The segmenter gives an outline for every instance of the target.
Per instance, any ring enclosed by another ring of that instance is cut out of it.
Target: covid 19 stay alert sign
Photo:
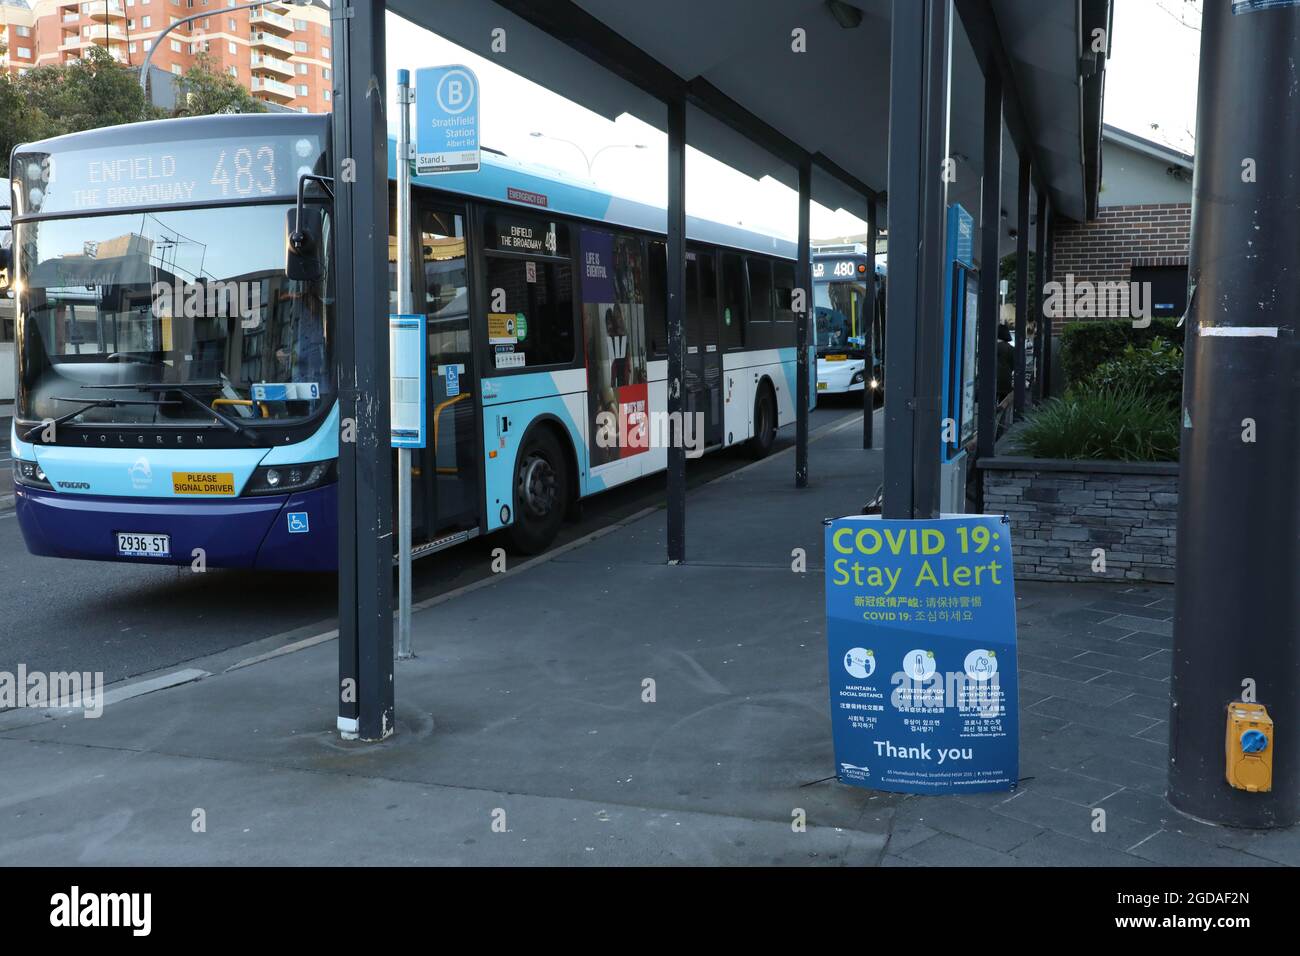
[[[999,516],[952,515],[930,520],[889,520],[876,516],[853,516],[829,521],[826,528],[826,600],[830,698],[836,774],[842,782],[887,791],[940,794],[1014,789],[1018,778],[1018,733],[1015,602],[1009,524]]]

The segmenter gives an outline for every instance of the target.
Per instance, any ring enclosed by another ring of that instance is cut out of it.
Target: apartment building
[[[0,0],[0,69],[18,73],[36,66],[65,63],[82,56],[90,46],[99,46],[124,65],[139,67],[167,25],[196,14],[201,18],[170,32],[153,53],[151,65],[179,76],[192,65],[199,53],[207,53],[214,69],[229,74],[260,99],[305,113],[331,110],[333,64],[328,2],[315,0],[307,7],[285,2],[267,2],[251,9],[235,10],[239,0]]]

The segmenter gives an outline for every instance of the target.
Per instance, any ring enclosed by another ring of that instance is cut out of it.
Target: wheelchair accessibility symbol
[[[306,512],[292,512],[287,513],[288,533],[309,533],[309,514]]]

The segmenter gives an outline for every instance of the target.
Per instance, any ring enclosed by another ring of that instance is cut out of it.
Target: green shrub
[[[1127,387],[1095,390],[1081,388],[1063,398],[1050,399],[1028,415],[1022,428],[1013,439],[1018,450],[1035,457],[1080,460],[1149,461],[1174,461],[1178,459],[1180,435],[1179,412],[1153,400],[1138,388]]]
[[[1176,410],[1181,407],[1183,376],[1183,352],[1164,339],[1156,338],[1149,347],[1141,349],[1129,344],[1120,356],[1103,363],[1090,374],[1079,388],[1088,391],[1114,391],[1129,387],[1146,394],[1152,403]]]
[[[1156,338],[1167,340],[1181,349],[1184,330],[1175,318],[1154,318],[1146,328],[1135,328],[1130,320],[1093,320],[1073,322],[1065,326],[1060,337],[1061,351],[1061,367],[1068,385],[1082,383],[1098,366],[1123,354],[1126,347],[1148,348]]]

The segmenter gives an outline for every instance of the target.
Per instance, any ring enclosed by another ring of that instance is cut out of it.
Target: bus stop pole
[[[1001,211],[1003,97],[1002,78],[996,68],[990,68],[984,77],[983,164],[981,213],[981,254],[977,317],[977,460],[986,460],[994,456],[997,424],[997,390]],[[976,479],[980,512],[984,511],[982,470],[977,470]]]
[[[1300,125],[1295,122],[1294,62],[1300,46],[1300,5],[1237,12],[1222,4],[1206,4],[1202,26],[1188,305],[1186,321],[1170,722],[1169,801],[1178,809],[1211,823],[1241,827],[1287,827],[1300,819],[1300,600],[1295,583],[1300,566],[1300,512],[1296,499],[1296,437],[1300,432],[1300,344],[1296,339],[1300,303],[1300,222],[1295,201],[1300,191]],[[1256,759],[1272,756],[1271,789],[1242,790],[1228,784],[1225,760],[1240,761],[1260,740],[1246,741],[1240,727],[1228,730],[1228,705],[1234,701],[1264,705],[1274,725]]]
[[[868,279],[866,296],[863,308],[864,312],[863,332],[865,339],[864,345],[863,408],[864,413],[863,434],[863,449],[868,450],[872,449],[874,438],[874,411],[875,397],[873,383],[875,376],[875,317],[877,304],[876,255],[878,236],[877,202],[872,196],[867,198],[868,223],[867,236],[868,240],[867,261]]]
[[[805,153],[800,157],[798,167],[798,229],[796,271],[796,286],[803,298],[803,309],[796,313],[797,328],[796,387],[796,449],[795,488],[805,488],[808,484],[808,439],[810,390],[811,386],[808,350],[809,327],[814,313],[812,302],[810,215],[812,168],[811,155]]]
[[[400,115],[399,134],[396,157],[397,175],[397,244],[396,256],[397,312],[408,315],[414,311],[414,302],[411,263],[412,254],[410,105],[413,100],[408,69],[397,71],[397,106]],[[398,481],[398,608],[397,659],[410,659],[413,655],[411,644],[412,563],[411,552],[412,528],[412,449],[402,446],[397,453]]]
[[[685,344],[683,330],[685,287],[685,223],[684,200],[686,136],[686,104],[682,97],[667,102],[667,132],[668,144],[666,249],[667,263],[666,317],[668,342],[667,403],[669,423],[677,423],[667,451],[667,556],[669,565],[685,562],[685,450],[682,424],[685,413],[684,378]]]
[[[885,479],[883,513],[886,518],[930,518],[938,513],[939,474],[944,216],[947,188],[942,171],[946,151],[949,65],[948,0],[892,0],[891,33],[888,187],[888,229],[891,251],[886,330]]]
[[[387,289],[387,169],[385,113],[384,8],[383,0],[339,0],[330,8],[338,63],[331,130],[335,171],[336,352],[342,432],[339,448],[339,707],[337,725],[343,737],[378,741],[392,734],[394,726],[392,589],[391,468],[388,371]]]
[[[1019,157],[1018,172],[1015,325],[1015,360],[1013,410],[1014,420],[1018,421],[1023,418],[1026,396],[1026,341],[1029,272],[1028,253],[1029,246],[1031,161],[1027,154]]]

